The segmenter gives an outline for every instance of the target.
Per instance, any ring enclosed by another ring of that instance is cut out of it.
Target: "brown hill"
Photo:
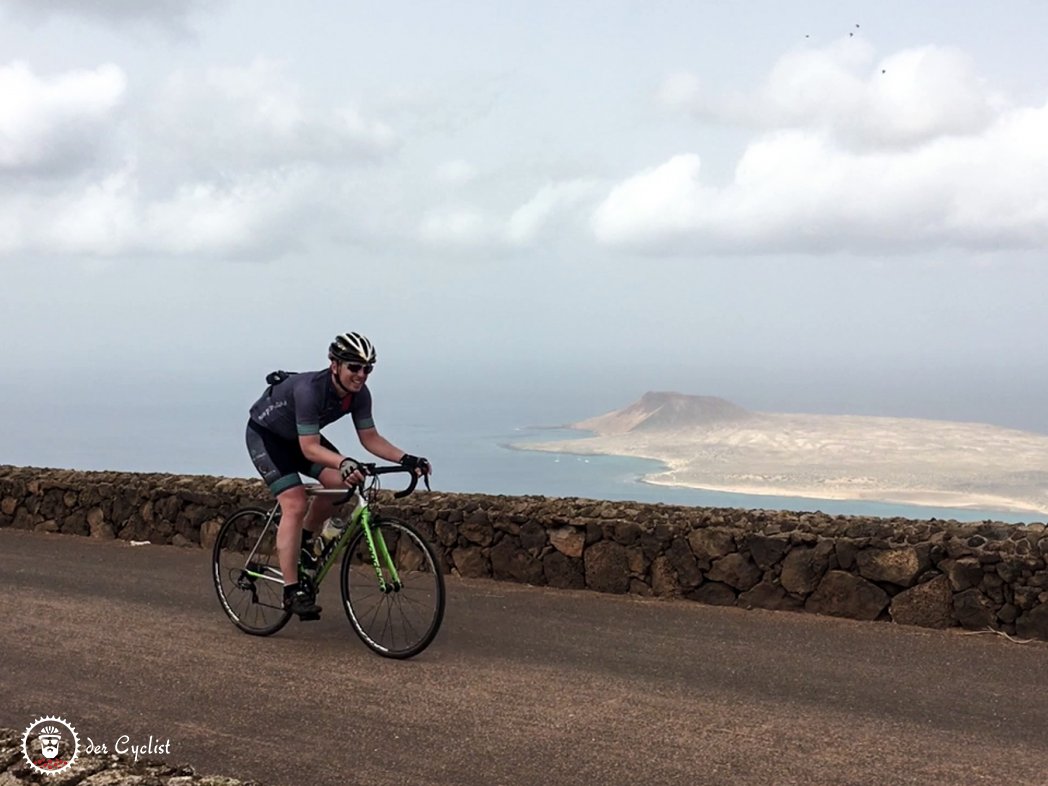
[[[620,434],[637,431],[652,432],[671,432],[688,430],[729,421],[739,421],[753,417],[750,412],[724,399],[708,396],[698,396],[669,392],[647,392],[637,401],[622,409],[572,424],[572,428],[590,430],[602,435]]]

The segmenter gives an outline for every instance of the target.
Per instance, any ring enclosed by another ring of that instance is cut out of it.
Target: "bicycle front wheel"
[[[280,571],[276,545],[277,520],[269,521],[269,511],[253,508],[247,508],[236,512],[222,526],[214,543],[212,572],[216,590],[223,609],[235,625],[245,632],[255,635],[271,635],[281,629],[290,619],[291,613],[283,607],[283,579]]]
[[[364,531],[359,531],[350,542],[342,561],[341,590],[343,604],[351,625],[367,646],[381,656],[400,659],[412,657],[426,648],[435,638],[443,618],[445,603],[444,579],[431,546],[411,525],[394,519],[378,518],[370,524],[379,562],[376,568]],[[384,561],[381,542],[384,546],[394,570]],[[379,581],[379,572],[385,584],[384,590]]]

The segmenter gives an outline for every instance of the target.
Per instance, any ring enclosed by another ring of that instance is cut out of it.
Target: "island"
[[[514,448],[581,455],[616,455],[658,460],[665,468],[644,477],[643,482],[727,492],[826,499],[860,500],[959,508],[997,509],[1048,514],[1048,436],[988,424],[896,417],[772,413],[750,411],[721,398],[668,392],[649,392],[627,407],[567,425],[590,435],[551,442],[518,442]]]

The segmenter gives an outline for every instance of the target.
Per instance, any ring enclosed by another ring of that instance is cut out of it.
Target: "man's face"
[[[53,759],[58,755],[59,745],[59,736],[55,735],[41,735],[39,739],[42,752],[45,757],[49,759]]]
[[[370,372],[371,367],[364,364],[339,361],[333,362],[334,372],[338,377],[340,384],[346,389],[352,392],[356,392],[360,391],[367,379]]]

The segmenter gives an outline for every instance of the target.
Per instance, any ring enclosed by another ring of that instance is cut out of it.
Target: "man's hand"
[[[343,481],[347,486],[352,487],[356,486],[362,483],[365,476],[360,464],[352,458],[346,458],[339,464],[339,471]]]
[[[429,475],[432,473],[432,467],[428,459],[422,457],[418,457],[405,453],[400,459],[399,464],[404,467],[413,469],[418,476]]]

